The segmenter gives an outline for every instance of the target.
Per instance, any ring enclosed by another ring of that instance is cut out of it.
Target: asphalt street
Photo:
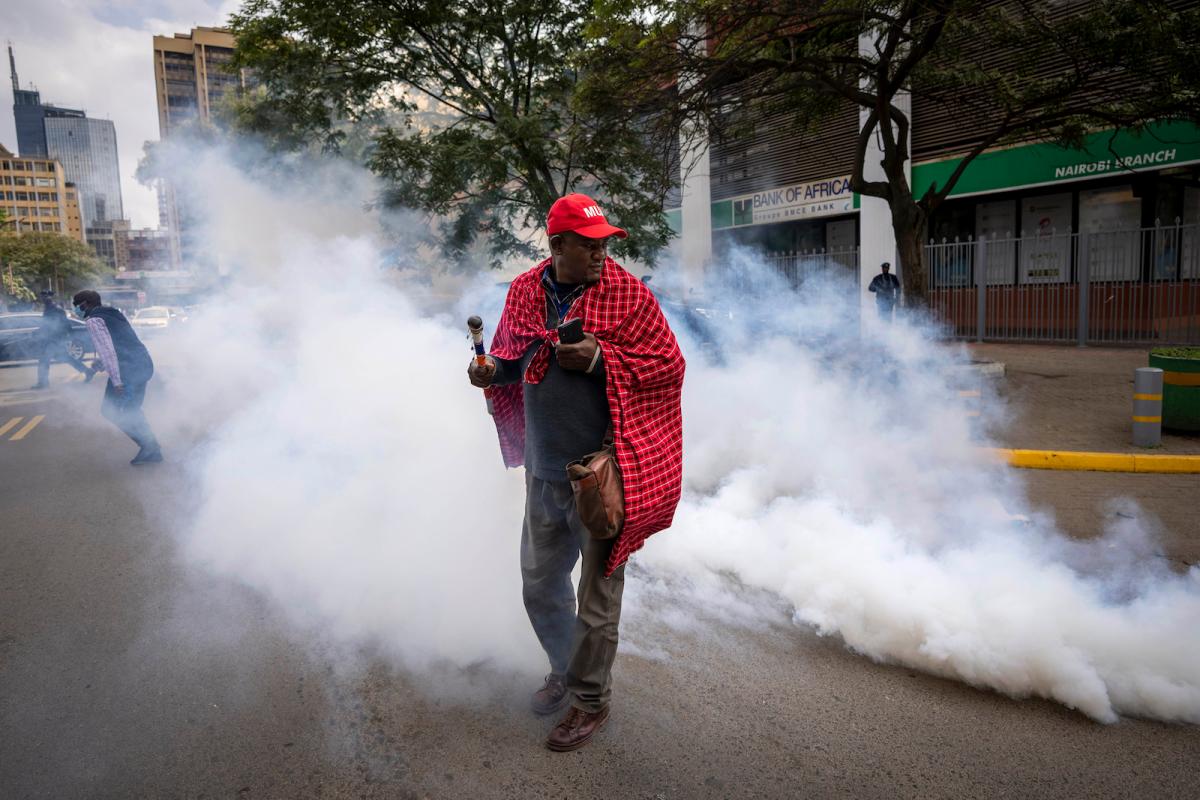
[[[661,643],[659,655],[620,654],[616,665],[613,718],[595,742],[577,753],[551,754],[541,743],[553,720],[532,717],[525,704],[540,675],[463,674],[455,692],[437,689],[363,650],[350,662],[289,624],[255,592],[184,563],[161,521],[188,508],[188,471],[170,456],[181,444],[166,439],[167,463],[143,469],[127,465],[134,447],[99,417],[101,380],[85,386],[57,367],[50,393],[28,393],[33,367],[0,368],[0,754],[0,797],[5,798],[560,798],[939,798],[1196,797],[1200,728],[1131,719],[1105,726],[1053,702],[1016,699],[858,657],[837,640],[792,625],[786,607],[755,628],[702,619],[703,637],[643,622],[638,638]],[[1076,474],[1048,477],[1058,488],[1035,495],[1071,529],[1089,527],[1097,504],[1054,505],[1063,493],[1103,495],[1111,476]],[[1161,511],[1175,559],[1194,562],[1199,536],[1153,481],[1144,481],[1147,511]]]

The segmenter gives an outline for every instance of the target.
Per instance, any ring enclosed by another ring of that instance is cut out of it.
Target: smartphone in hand
[[[575,318],[558,326],[559,342],[566,344],[574,344],[584,340],[583,322],[582,318]]]

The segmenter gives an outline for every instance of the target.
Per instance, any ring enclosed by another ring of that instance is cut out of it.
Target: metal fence
[[[842,270],[850,275],[857,276],[859,269],[859,248],[847,248],[829,251],[823,250],[799,251],[769,256],[765,259],[767,263],[785,277],[792,286],[798,288],[809,278],[831,270]]]
[[[930,280],[930,308],[951,338],[1068,342],[1080,344],[1199,344],[1200,332],[1200,226],[1177,224],[1146,228],[1082,233],[1046,231],[1036,234],[927,244],[925,251]]]

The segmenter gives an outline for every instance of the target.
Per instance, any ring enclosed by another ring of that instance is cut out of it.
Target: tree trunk
[[[924,246],[928,228],[928,215],[917,202],[905,202],[895,199],[892,206],[892,223],[900,262],[899,271],[906,307],[923,307],[927,305],[928,277]]]

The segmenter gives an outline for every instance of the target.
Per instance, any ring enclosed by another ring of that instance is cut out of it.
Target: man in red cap
[[[627,233],[609,224],[596,201],[582,194],[570,194],[554,202],[546,222],[551,256],[513,281],[485,364],[470,363],[468,374],[473,386],[492,389],[493,413],[506,466],[525,466],[527,496],[520,551],[524,601],[532,626],[549,659],[551,672],[531,700],[534,712],[547,715],[571,705],[545,742],[551,750],[568,751],[584,746],[608,718],[626,561],[652,533],[670,526],[681,491],[682,447],[680,396],[686,363],[651,291],[606,255],[609,238]],[[566,470],[567,464],[599,449],[611,429],[625,496],[625,523],[616,539],[591,538],[580,520]],[[583,340],[573,344],[559,342],[558,326],[574,319],[582,320]],[[571,583],[571,571],[582,553],[578,593]]]

